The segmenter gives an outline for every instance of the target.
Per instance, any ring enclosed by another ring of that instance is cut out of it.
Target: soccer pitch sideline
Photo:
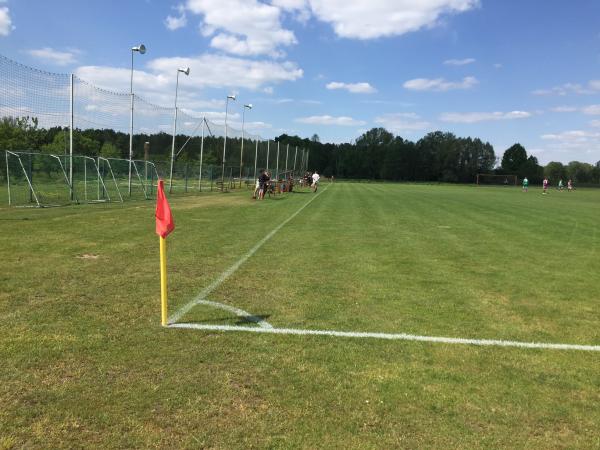
[[[140,202],[47,209],[0,209],[2,227],[0,313],[0,448],[40,447],[341,448],[443,447],[466,448],[514,447],[553,448],[597,448],[600,444],[600,351],[537,349],[345,337],[217,331],[160,327],[158,238],[154,233],[154,203]],[[256,202],[245,192],[170,199],[177,228],[168,238],[170,312],[180,324],[259,328],[265,322],[276,329],[323,330],[600,346],[598,219],[600,215],[600,191],[552,192],[545,197],[535,188],[524,194],[516,188],[390,184],[325,183],[317,194],[305,191]],[[249,312],[252,318],[238,317],[233,308]],[[204,303],[188,305],[200,296]]]

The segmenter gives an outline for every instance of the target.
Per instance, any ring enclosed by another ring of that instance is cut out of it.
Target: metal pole
[[[10,181],[10,173],[9,169],[8,152],[5,152],[6,167],[7,175],[8,198],[8,203],[10,207],[11,205],[11,200]]]
[[[240,172],[239,176],[240,182],[240,187],[241,189],[241,184],[243,165],[243,159],[244,139],[244,133],[245,115],[246,105],[244,105],[242,109],[243,109],[242,133],[241,151],[240,156]]]
[[[85,159],[83,159],[84,167],[84,199],[86,203],[87,201],[87,160]]]
[[[227,128],[228,106],[228,100],[233,97],[227,95],[226,102],[226,108],[225,123],[224,144],[223,148],[222,167],[222,173],[221,182],[223,186],[224,180],[224,175],[226,156],[226,152],[227,132]]]
[[[293,168],[293,172],[295,176],[296,167],[296,165],[297,153],[298,147],[296,145],[295,150],[294,163]]]
[[[288,166],[288,160],[289,148],[289,144],[287,144],[286,151],[286,159],[285,168],[285,172],[287,172]]]
[[[172,190],[172,182],[173,172],[175,153],[176,130],[177,118],[177,106],[178,84],[179,70],[177,70],[176,81],[175,102],[174,106],[175,106],[174,116],[173,131],[172,143],[171,160],[170,168],[169,187],[169,194]]]
[[[269,168],[269,160],[270,144],[270,140],[267,140],[267,156],[266,169],[268,172]]]
[[[258,144],[258,139],[256,139],[255,154],[254,174],[253,180],[255,182],[256,180],[257,166],[257,162]]]
[[[307,150],[306,161],[306,167],[308,171],[308,163],[309,159],[310,149]]]
[[[70,198],[72,201],[74,197],[73,186],[73,139],[74,117],[74,76],[72,73],[70,76],[70,134],[69,138],[70,158],[69,178],[70,190]]]
[[[277,145],[277,154],[276,171],[276,179],[279,179],[279,155],[280,147],[280,143],[278,140]]]
[[[205,117],[203,117],[202,122],[202,128],[201,147],[200,160],[199,181],[199,191],[201,191],[202,175],[203,156],[204,138],[204,133]]]
[[[133,81],[133,60],[134,50],[131,50],[131,63],[130,86],[130,128],[129,151],[129,163],[128,186],[128,193],[131,197],[132,168],[133,148],[133,130],[134,108]]]

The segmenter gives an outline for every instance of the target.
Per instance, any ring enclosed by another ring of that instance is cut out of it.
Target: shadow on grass
[[[199,324],[203,323],[208,324],[226,324],[234,320],[235,325],[257,324],[260,322],[265,321],[271,316],[268,314],[266,315],[254,315],[242,317],[235,317],[231,316],[197,320],[181,320],[176,323],[185,324]]]

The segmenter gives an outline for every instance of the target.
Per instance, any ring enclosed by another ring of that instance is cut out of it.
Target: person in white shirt
[[[312,176],[313,183],[312,188],[313,186],[313,191],[316,192],[317,190],[318,184],[320,177],[317,171],[315,171]]]

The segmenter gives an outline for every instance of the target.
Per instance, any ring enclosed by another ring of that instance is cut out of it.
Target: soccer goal
[[[518,178],[517,175],[511,174],[506,175],[488,174],[477,174],[476,181],[477,185],[498,185],[513,186],[517,186],[518,182]]]

